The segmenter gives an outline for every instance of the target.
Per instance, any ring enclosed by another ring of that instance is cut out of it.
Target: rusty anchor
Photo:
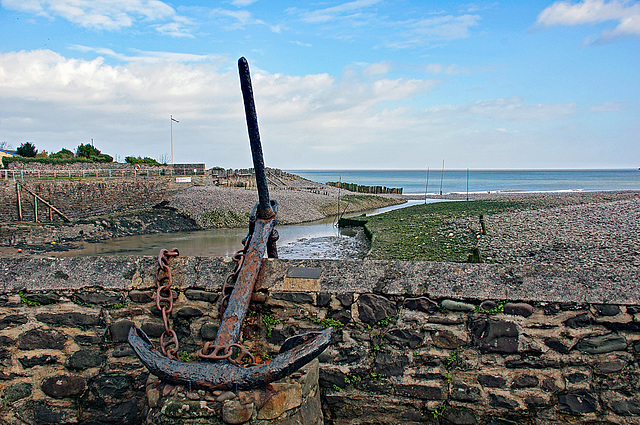
[[[150,372],[169,383],[211,390],[236,390],[260,387],[289,375],[318,356],[329,345],[333,328],[291,337],[284,341],[278,355],[266,364],[253,364],[254,357],[238,343],[265,252],[271,257],[277,257],[275,246],[277,234],[274,228],[277,221],[277,202],[269,199],[267,179],[259,133],[248,64],[245,58],[239,58],[238,65],[259,199],[251,214],[249,233],[244,240],[243,258],[236,273],[236,282],[226,304],[217,336],[213,344],[207,343],[199,354],[205,361],[197,363],[184,363],[176,360],[177,344],[174,331],[169,330],[165,319],[165,328],[173,336],[174,350],[165,356],[156,349],[143,331],[133,326],[129,333],[128,340],[140,360]],[[249,357],[252,362],[247,365],[240,363],[243,357]],[[165,344],[161,337],[162,352],[166,352]],[[163,318],[171,311],[162,310]],[[157,293],[158,299],[162,298],[161,289]]]

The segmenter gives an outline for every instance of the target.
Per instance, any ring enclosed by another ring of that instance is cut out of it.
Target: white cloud
[[[188,27],[193,24],[189,19],[178,15],[172,7],[158,0],[9,0],[1,0],[3,8],[31,13],[51,19],[61,18],[86,28],[101,30],[117,30],[130,27],[139,22],[154,22],[165,21],[165,23],[156,26],[157,30],[164,34],[183,37],[188,35]]]
[[[436,63],[432,63],[434,64],[429,64],[425,66],[425,71],[435,75],[443,73],[447,75],[454,75],[466,73],[468,72],[468,69],[455,64],[451,64],[447,65]]]
[[[415,34],[440,40],[451,40],[467,38],[470,36],[470,29],[478,25],[481,18],[479,15],[474,15],[464,14],[466,15],[456,16],[450,15],[426,18],[418,21],[413,24]]]
[[[594,37],[595,42],[607,42],[622,36],[640,36],[640,3],[635,1],[617,0],[608,1],[602,0],[584,0],[575,4],[565,1],[559,1],[544,9],[537,18],[538,25],[547,27],[561,25],[567,25],[571,26],[609,22],[616,24],[615,28],[603,31],[599,36]]]
[[[202,55],[182,53],[155,51],[145,51],[130,49],[137,55],[128,55],[116,52],[114,50],[106,48],[97,48],[80,45],[70,45],[71,49],[83,52],[91,52],[96,53],[101,56],[111,57],[123,62],[142,62],[147,63],[170,62],[184,63],[197,62],[209,62],[220,61],[222,57],[211,55]]]
[[[356,0],[349,2],[343,3],[339,5],[327,8],[304,12],[302,16],[303,21],[311,23],[324,23],[338,19],[351,16],[356,15],[362,10],[379,3],[382,0]]]
[[[429,96],[435,80],[393,79],[386,75],[392,63],[354,65],[338,77],[325,74],[298,76],[268,73],[252,66],[253,87],[267,165],[281,168],[414,168],[424,166],[426,158],[455,158],[459,167],[526,166],[535,154],[540,162],[569,133],[558,130],[579,113],[574,103],[530,104],[517,97],[482,100],[458,105],[440,105],[422,109],[411,105]],[[0,53],[0,102],[3,106],[1,128],[4,140],[16,146],[26,140],[32,140],[40,150],[59,151],[63,146],[70,149],[93,138],[99,149],[112,155],[159,156],[169,150],[169,114],[181,121],[172,128],[177,162],[206,162],[207,166],[250,167],[250,154],[235,63],[218,58],[216,62],[194,60],[184,64],[162,61],[131,60],[120,66],[109,65],[100,58],[85,60],[67,58],[48,50]],[[141,57],[170,57],[172,53],[140,52]],[[112,51],[103,52],[126,58],[134,58]],[[483,156],[478,157],[477,146],[483,146]],[[600,108],[615,108],[615,104],[603,104]]]
[[[248,6],[256,2],[258,0],[234,0],[230,3],[233,5],[239,7],[243,7]]]
[[[232,22],[225,27],[230,30],[244,29],[246,26],[253,25],[267,26],[273,33],[281,33],[282,29],[282,25],[271,25],[262,20],[254,18],[250,11],[244,10],[230,10],[218,8],[210,11],[210,16],[217,17],[230,18]]]

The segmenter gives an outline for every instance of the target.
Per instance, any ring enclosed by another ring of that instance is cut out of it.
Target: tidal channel
[[[65,257],[125,255],[157,255],[160,249],[178,248],[182,256],[200,256],[229,257],[242,248],[241,240],[246,236],[247,229],[236,229],[214,229],[185,232],[152,234],[115,238],[96,243],[84,243],[77,249],[58,254]],[[370,242],[361,228],[338,228],[335,224],[335,218],[328,218],[323,220],[293,225],[275,226],[279,233],[278,248],[279,257],[286,259],[363,259],[369,249]],[[424,200],[410,200],[403,204],[347,215],[348,218],[364,214],[370,216],[422,203]]]

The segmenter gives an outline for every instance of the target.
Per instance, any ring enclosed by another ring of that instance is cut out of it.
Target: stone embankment
[[[383,423],[414,424],[434,423],[451,424],[636,424],[640,413],[639,367],[640,351],[640,301],[637,272],[613,291],[605,276],[585,276],[514,265],[363,261],[266,260],[258,289],[267,300],[253,304],[244,328],[243,344],[256,355],[274,356],[286,337],[334,325],[332,343],[319,359],[319,389],[306,385],[311,368],[274,387],[282,391],[267,397],[238,392],[203,392],[162,384],[146,372],[125,341],[130,326],[140,326],[156,344],[164,328],[153,301],[156,260],[149,257],[121,257],[117,258],[7,259],[2,262],[0,277],[0,360],[3,366],[0,378],[0,421],[11,425],[56,423],[143,424],[150,414],[155,424],[191,424],[246,423],[259,425],[294,423],[360,424]],[[233,264],[229,259],[177,258],[171,263],[176,297],[171,322],[180,340],[181,357],[186,361],[205,342],[216,338],[220,286]],[[320,402],[323,417],[314,416]]]

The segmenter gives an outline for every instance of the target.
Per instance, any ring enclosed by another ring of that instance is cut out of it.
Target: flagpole
[[[171,114],[170,117],[170,124],[171,144],[171,157],[172,167],[174,164],[174,154],[173,141],[173,137],[172,126],[174,121],[178,123],[179,123],[179,121],[175,119],[174,120]]]

